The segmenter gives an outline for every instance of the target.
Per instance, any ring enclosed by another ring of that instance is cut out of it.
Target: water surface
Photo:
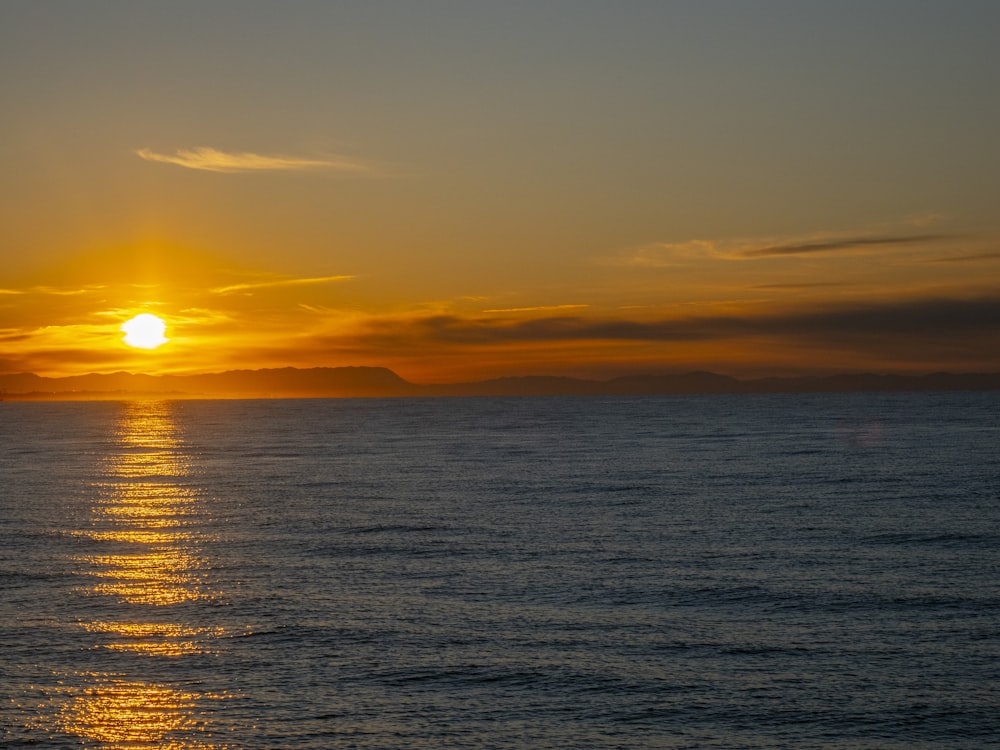
[[[5,747],[180,748],[993,748],[1000,742],[1000,461],[997,393],[506,399],[409,399],[0,404],[0,740]]]

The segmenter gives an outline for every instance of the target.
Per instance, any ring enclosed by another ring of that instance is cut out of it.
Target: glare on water
[[[98,604],[105,601],[109,606],[96,612],[128,613],[128,620],[92,618],[78,623],[87,633],[95,634],[95,649],[139,655],[148,659],[177,659],[211,652],[224,629],[163,620],[171,606],[208,600],[214,596],[198,546],[206,540],[189,529],[191,515],[203,512],[204,497],[187,483],[188,463],[168,402],[133,402],[124,407],[112,451],[103,460],[102,481],[95,483],[89,526],[75,533],[99,543],[100,552],[77,557],[78,573],[86,582],[79,593]],[[150,681],[137,675],[108,670],[74,674],[62,682],[59,701],[46,729],[59,731],[110,749],[144,746],[163,748],[221,748],[199,739],[212,731],[204,707],[226,699],[225,695]]]

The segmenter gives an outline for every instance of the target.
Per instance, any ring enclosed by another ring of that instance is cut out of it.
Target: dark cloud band
[[[911,235],[844,238],[795,244],[775,245],[744,250],[739,253],[739,257],[750,258],[775,257],[811,254],[816,253],[847,251],[866,248],[910,244],[921,244],[930,242],[954,239],[955,235],[926,234],[924,235]]]

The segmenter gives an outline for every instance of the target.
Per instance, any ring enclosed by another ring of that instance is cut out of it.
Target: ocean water
[[[996,748],[1000,742],[1000,393],[684,397],[0,403],[0,746],[7,748],[791,748]]]

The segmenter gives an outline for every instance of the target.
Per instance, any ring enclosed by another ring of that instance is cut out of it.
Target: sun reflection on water
[[[191,463],[184,451],[168,402],[134,402],[127,404],[115,436],[115,450],[103,460],[105,481],[98,483],[92,526],[84,535],[115,548],[113,553],[88,555],[82,559],[89,577],[98,579],[86,590],[89,595],[110,596],[132,604],[167,605],[211,598],[205,575],[206,563],[198,553],[198,543],[205,540],[187,529],[202,511],[203,497],[187,484]]]
[[[93,486],[95,493],[89,527],[74,534],[94,542],[93,552],[76,558],[84,583],[79,593],[114,616],[79,623],[95,640],[92,650],[113,652],[138,659],[168,660],[182,667],[186,658],[218,653],[217,644],[225,634],[223,628],[185,622],[193,611],[189,606],[216,599],[203,546],[212,539],[202,529],[208,514],[204,495],[191,483],[191,463],[169,402],[134,402],[124,405],[111,452],[102,459],[102,479]],[[219,750],[225,746],[208,742],[212,729],[211,716],[218,702],[230,697],[224,693],[194,690],[182,668],[176,685],[147,680],[142,662],[136,662],[136,674],[123,672],[117,662],[115,671],[76,673],[58,689],[63,698],[50,727],[77,738],[86,745],[113,750],[144,747]]]
[[[117,555],[95,556],[89,559],[96,569],[92,575],[102,580],[89,588],[90,592],[99,595],[114,596],[132,604],[165,605],[210,598],[210,594],[205,591],[204,574],[200,573],[201,562],[199,558],[179,548],[165,546],[155,546],[149,551]]]
[[[130,651],[138,653],[166,656],[180,656],[188,654],[199,654],[216,653],[213,642],[225,634],[224,628],[214,627],[194,627],[171,623],[101,622],[92,622],[82,624],[90,632],[111,634],[114,638],[111,642],[104,644],[103,648],[115,651]]]
[[[92,675],[95,685],[70,699],[62,708],[57,717],[57,724],[61,730],[85,740],[99,743],[109,750],[122,750],[155,744],[156,748],[218,748],[219,746],[195,740],[173,739],[179,735],[207,731],[209,721],[198,708],[208,697],[221,699],[226,696],[207,696],[202,693],[171,688],[149,682],[134,680],[104,673]]]

